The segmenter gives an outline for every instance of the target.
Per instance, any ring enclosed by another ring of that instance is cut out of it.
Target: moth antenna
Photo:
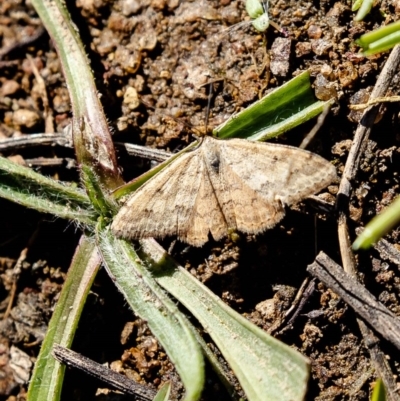
[[[324,108],[321,114],[319,115],[316,123],[312,129],[305,137],[299,147],[301,149],[306,149],[309,144],[315,136],[324,123],[327,116],[331,108],[331,105],[327,104]]]
[[[207,104],[205,119],[205,132],[207,135],[208,129],[209,117],[211,108],[211,104],[213,92],[213,83],[210,83],[209,86],[209,92]]]
[[[269,8],[269,0],[265,0],[267,1],[262,1],[262,5],[264,12],[268,14]]]
[[[225,28],[220,31],[222,32],[217,33],[214,35],[213,36],[218,38],[220,39],[239,29],[243,27],[250,26],[252,23],[252,21],[243,21]],[[210,38],[213,39],[213,38],[214,37]]]

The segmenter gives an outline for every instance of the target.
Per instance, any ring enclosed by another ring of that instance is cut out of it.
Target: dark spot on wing
[[[212,159],[210,163],[210,164],[214,171],[217,173],[219,172],[220,163],[220,159],[218,155],[216,154],[214,154]]]

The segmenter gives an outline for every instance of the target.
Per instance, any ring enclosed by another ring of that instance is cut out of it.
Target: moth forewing
[[[243,139],[219,140],[206,136],[199,147],[181,156],[152,178],[128,199],[115,218],[111,228],[116,235],[129,239],[136,239],[150,237],[163,238],[167,236],[175,236],[182,241],[195,246],[202,246],[208,239],[209,233],[216,241],[226,236],[232,229],[252,234],[257,234],[276,225],[284,216],[284,204],[291,205],[321,190],[332,182],[336,177],[335,167],[320,156],[304,150],[288,146],[248,141]]]

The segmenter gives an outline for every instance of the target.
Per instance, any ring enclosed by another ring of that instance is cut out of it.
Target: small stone
[[[271,298],[273,299],[268,299],[261,302],[256,305],[255,308],[265,319],[270,320],[274,320],[276,316],[277,311],[276,310],[276,303],[275,299]]]
[[[312,50],[316,55],[320,56],[328,53],[328,50],[333,47],[333,46],[332,42],[324,39],[317,39],[311,41],[311,46]]]
[[[20,110],[16,110],[13,114],[13,124],[17,127],[22,127],[31,128],[37,125],[41,120],[41,118],[37,112],[35,111],[24,109],[18,109]]]
[[[335,85],[335,83],[333,82],[328,81],[322,74],[318,74],[314,83],[316,97],[320,100],[326,101],[331,99],[337,97],[337,93]]]
[[[311,48],[311,43],[309,42],[298,42],[295,47],[296,58],[297,57],[301,57],[311,53],[312,49]]]
[[[123,46],[118,46],[115,52],[115,57],[113,61],[113,65],[120,66],[121,70],[125,73],[132,74],[136,73],[139,68],[141,64],[142,57],[140,52]]]
[[[20,384],[24,384],[27,383],[30,377],[30,373],[32,366],[32,362],[27,354],[21,350],[14,346],[11,346],[10,351],[10,360],[9,365],[13,371],[15,381]]]
[[[166,4],[166,0],[151,0],[151,7],[155,10],[157,11],[161,11],[165,8]]]
[[[138,42],[140,50],[152,50],[156,47],[157,43],[157,36],[155,31],[153,30],[146,30],[140,37]]]
[[[130,15],[136,14],[140,11],[141,7],[141,2],[138,0],[125,0],[123,1],[122,2],[122,14],[127,17],[132,16]]]
[[[327,64],[323,64],[321,67],[320,73],[327,79],[330,80],[334,79],[334,75],[333,70],[331,66]]]
[[[179,6],[180,0],[167,0],[167,4],[169,9],[171,10],[175,9]]]
[[[348,140],[343,140],[339,142],[338,142],[333,146],[331,152],[333,153],[331,154],[337,155],[341,157],[345,156],[350,150],[352,144],[352,140],[350,139],[346,139]]]
[[[363,214],[363,209],[361,208],[357,208],[351,205],[349,207],[349,215],[350,219],[357,223],[361,221],[360,220]]]
[[[355,83],[358,78],[358,73],[352,62],[348,61],[346,61],[340,66],[338,74],[339,80],[342,86],[343,87],[347,87],[351,86]]]
[[[322,35],[322,30],[319,26],[315,25],[310,25],[310,26],[307,31],[308,37],[311,39],[320,39]]]
[[[0,96],[3,97],[12,95],[16,93],[20,88],[20,87],[19,83],[13,80],[6,80],[0,89]]]
[[[350,99],[350,104],[353,105],[361,104],[365,104],[368,102],[371,92],[371,88],[363,88],[356,92]],[[348,115],[349,120],[355,123],[358,123],[361,119],[364,112],[364,110],[350,110],[350,111]]]
[[[128,87],[124,95],[123,103],[131,110],[134,110],[139,107],[140,103],[140,100],[137,92],[135,88],[131,87]]]
[[[270,66],[271,72],[275,75],[282,76],[286,76],[288,73],[290,65],[289,62],[291,51],[291,40],[288,38],[277,38],[273,43],[271,49],[271,61]]]

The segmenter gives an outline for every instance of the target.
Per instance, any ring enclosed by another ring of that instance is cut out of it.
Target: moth
[[[115,217],[111,227],[115,235],[127,239],[139,239],[148,237],[163,238],[174,235],[181,241],[197,247],[204,245],[208,240],[210,234],[217,242],[234,230],[249,234],[257,234],[275,226],[285,216],[285,207],[295,204],[307,197],[320,191],[336,179],[336,169],[332,164],[320,156],[305,150],[285,145],[249,141],[244,139],[219,140],[212,137],[204,137],[200,145],[192,151],[188,151],[168,165],[131,195]]]

